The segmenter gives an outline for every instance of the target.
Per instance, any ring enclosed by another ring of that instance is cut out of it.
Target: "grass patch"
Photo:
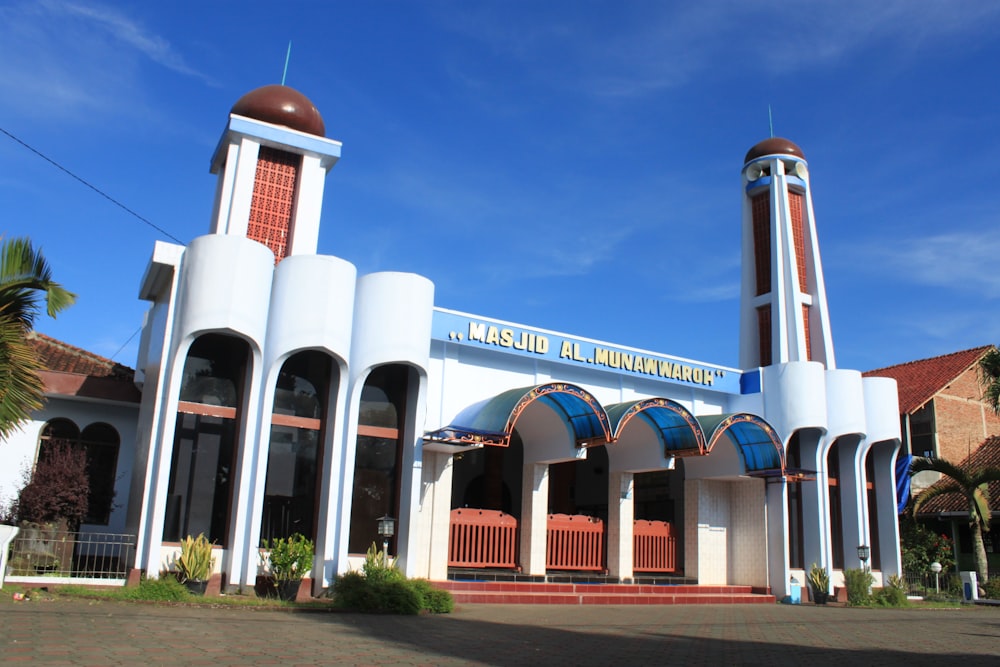
[[[298,608],[333,609],[333,603],[325,601],[298,603],[287,602],[272,598],[259,598],[253,595],[226,595],[206,597],[189,593],[185,586],[171,577],[163,577],[158,579],[143,579],[139,586],[102,589],[76,585],[57,586],[47,590],[37,589],[27,589],[23,592],[28,598],[65,599],[81,599],[114,602],[142,602],[212,606],[241,607],[273,609],[293,609]],[[8,600],[11,596],[2,596]]]

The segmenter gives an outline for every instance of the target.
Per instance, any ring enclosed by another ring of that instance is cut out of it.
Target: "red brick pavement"
[[[167,606],[74,600],[10,602],[6,590],[0,608],[0,664],[90,665],[361,665],[688,665],[904,665],[911,666],[960,664],[964,667],[1000,664],[1000,608],[973,607],[954,610],[886,609],[774,605],[553,607],[510,605],[466,605],[449,615],[408,617],[308,612],[266,611],[244,608]]]

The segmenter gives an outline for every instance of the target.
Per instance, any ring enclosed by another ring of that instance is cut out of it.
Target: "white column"
[[[523,572],[530,575],[546,575],[546,548],[549,481],[548,464],[526,464],[524,468],[522,491],[522,504],[520,544],[520,562]]]
[[[609,474],[608,493],[607,558],[608,573],[622,581],[633,579],[633,522],[634,518],[633,473],[622,472]]]
[[[773,594],[780,599],[788,594],[789,574],[788,515],[787,506],[787,482],[766,484],[766,513],[767,569],[767,578]]]
[[[435,581],[443,581],[447,579],[448,569],[448,555],[450,532],[450,512],[453,470],[453,456],[447,453],[425,451],[422,484],[421,511],[421,531],[423,538],[419,548],[427,555],[426,578]]]

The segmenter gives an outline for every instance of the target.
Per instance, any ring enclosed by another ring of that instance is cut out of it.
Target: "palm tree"
[[[972,543],[977,574],[981,586],[988,581],[988,563],[982,534],[989,531],[991,518],[988,487],[990,482],[1000,481],[1000,468],[992,467],[985,467],[967,470],[943,459],[937,458],[914,457],[910,470],[911,475],[925,471],[932,471],[940,473],[950,479],[942,480],[927,488],[916,497],[913,504],[913,515],[916,516],[922,506],[933,498],[947,494],[962,494],[968,505],[970,526],[972,530]]]
[[[32,411],[42,406],[43,386],[38,374],[41,365],[26,336],[32,329],[39,307],[39,298],[44,297],[47,314],[52,317],[75,302],[76,296],[52,280],[50,267],[42,255],[32,247],[30,240],[23,238],[15,238],[6,241],[0,240],[0,438],[7,438],[27,419]]]
[[[980,378],[984,388],[983,398],[996,414],[1000,415],[1000,351],[995,346],[980,359]]]

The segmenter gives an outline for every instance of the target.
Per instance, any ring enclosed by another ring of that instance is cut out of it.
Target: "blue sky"
[[[233,103],[252,88],[281,81],[288,42],[293,43],[286,83],[308,95],[324,115],[328,137],[343,141],[343,157],[328,177],[319,252],[347,258],[363,273],[384,269],[417,272],[436,282],[436,305],[707,362],[737,365],[741,165],[746,149],[769,135],[768,105],[776,132],[801,146],[809,162],[838,366],[864,370],[1000,341],[1000,38],[1000,3],[988,1],[645,2],[228,2],[116,3],[15,0],[0,3],[0,126],[184,242],[208,232],[215,182],[207,166]],[[132,366],[144,309],[136,291],[155,241],[167,238],[7,137],[0,134],[0,231],[7,236],[28,235],[42,248],[60,282],[80,296],[57,320],[39,318],[39,331]]]

